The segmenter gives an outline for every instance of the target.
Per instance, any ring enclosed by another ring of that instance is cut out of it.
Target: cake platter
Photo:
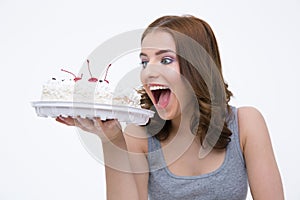
[[[76,117],[89,118],[98,117],[102,120],[111,119],[117,119],[121,122],[125,122],[129,124],[130,123],[138,125],[144,125],[154,116],[154,112],[150,110],[128,106],[118,105],[105,104],[91,103],[75,102],[57,101],[34,101],[30,103],[35,109],[37,116],[42,117],[52,117],[54,118],[60,116],[68,117],[66,116]]]

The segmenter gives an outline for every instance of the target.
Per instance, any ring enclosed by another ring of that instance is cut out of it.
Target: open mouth
[[[150,86],[149,88],[151,91],[155,101],[154,104],[155,104],[163,108],[164,108],[168,105],[170,97],[171,91],[168,87],[159,85],[154,85],[156,86]]]

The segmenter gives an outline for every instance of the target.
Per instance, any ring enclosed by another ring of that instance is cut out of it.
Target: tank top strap
[[[241,162],[245,165],[245,163],[243,155],[240,144],[240,138],[238,122],[238,108],[231,106],[231,111],[227,116],[227,120],[226,118],[228,128],[230,129],[232,133],[231,138],[231,142],[230,142],[232,147],[236,154],[238,154],[239,157]]]
[[[149,136],[148,141],[148,152],[147,156],[149,164],[149,168],[150,172],[152,172],[156,170],[158,170],[162,168],[166,167],[163,156],[162,156],[163,154],[161,148],[160,142],[153,136]]]

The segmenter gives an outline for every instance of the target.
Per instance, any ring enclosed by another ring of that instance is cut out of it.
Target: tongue
[[[161,93],[159,97],[158,105],[163,108],[164,108],[168,105],[169,101],[170,94],[170,90],[164,90],[162,91],[161,92]]]

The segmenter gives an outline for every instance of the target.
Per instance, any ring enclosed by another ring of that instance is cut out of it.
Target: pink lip
[[[151,84],[147,84],[148,87],[155,86],[166,86],[166,85],[154,83],[149,83]]]

